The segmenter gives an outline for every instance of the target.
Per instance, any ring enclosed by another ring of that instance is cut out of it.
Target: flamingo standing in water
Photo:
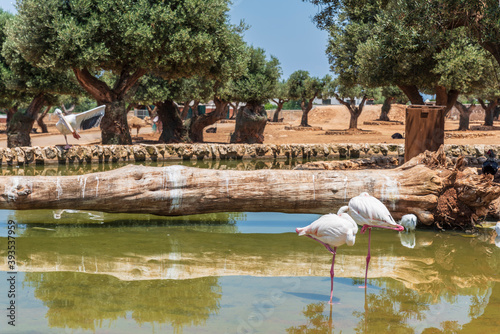
[[[339,214],[330,214],[322,216],[306,227],[295,229],[299,236],[307,236],[319,242],[333,255],[330,273],[331,279],[331,291],[329,304],[332,304],[333,290],[334,268],[335,258],[337,247],[346,244],[349,246],[353,246],[355,242],[355,237],[358,230],[358,227],[356,223],[348,214],[341,213]]]
[[[353,198],[349,201],[348,206],[344,206],[339,209],[338,214],[348,214],[357,224],[362,225],[361,233],[364,233],[368,229],[369,236],[368,243],[368,253],[366,258],[365,289],[367,285],[367,276],[368,268],[371,256],[370,254],[371,238],[371,228],[374,227],[395,230],[401,232],[405,230],[403,226],[396,223],[385,205],[381,201],[365,192]]]

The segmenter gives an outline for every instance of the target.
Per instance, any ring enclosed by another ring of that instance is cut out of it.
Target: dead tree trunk
[[[170,216],[218,212],[246,212],[327,213],[334,212],[351,198],[365,191],[382,200],[388,207],[396,220],[408,212],[417,215],[420,224],[430,225],[436,223],[440,227],[470,229],[473,220],[492,212],[497,213],[494,203],[500,196],[500,186],[487,176],[477,175],[476,169],[447,168],[445,154],[440,151],[434,154],[426,153],[419,155],[400,168],[391,170],[363,170],[357,171],[335,170],[285,170],[225,171],[191,168],[179,166],[160,167],[129,166],[111,171],[77,176],[49,177],[37,176],[0,177],[0,183],[5,186],[0,201],[0,209],[20,210],[69,208],[79,210],[91,210],[111,212],[147,213]],[[444,160],[445,164],[437,167],[433,165]]]
[[[237,112],[235,130],[231,138],[231,143],[244,143],[251,144],[258,143],[262,144],[264,141],[264,135],[263,135],[267,121],[267,113],[264,106],[257,103],[248,103],[245,107],[241,107]]]

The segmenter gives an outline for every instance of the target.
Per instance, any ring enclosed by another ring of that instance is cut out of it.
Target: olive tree
[[[272,98],[281,73],[278,59],[272,56],[267,60],[264,49],[251,47],[248,49],[249,57],[246,73],[238,78],[233,80],[232,89],[232,96],[240,101],[245,101],[246,105],[237,111],[236,119],[235,130],[231,138],[231,143],[263,143],[264,138],[263,134],[267,121],[267,112],[262,104]]]
[[[11,36],[15,27],[13,18],[7,22],[6,29],[7,37],[3,45],[2,52],[2,56],[9,68],[9,75],[4,78],[4,83],[11,91],[15,91],[19,97],[26,101],[30,101],[28,107],[24,110],[19,110],[13,114],[9,120],[7,128],[7,141],[8,147],[31,146],[31,140],[30,135],[33,125],[44,105],[49,106],[54,105],[58,100],[60,94],[66,94],[77,95],[83,92],[79,87],[73,74],[67,70],[58,71],[57,69],[47,68],[41,68],[33,66],[24,59],[22,52],[13,41],[7,36]]]
[[[228,0],[74,0],[70,1],[50,0],[17,0],[18,15],[9,37],[21,52],[25,59],[36,66],[64,70],[71,69],[82,87],[100,104],[106,104],[106,113],[101,123],[102,141],[106,144],[130,144],[131,140],[126,117],[125,98],[127,93],[145,73],[155,70],[161,72],[163,77],[171,79],[204,73],[219,59],[232,50],[224,49],[225,32],[228,28]],[[115,80],[110,84],[101,78],[104,71],[113,72]]]
[[[289,101],[290,101],[290,88],[288,82],[289,81],[282,80],[277,84],[272,100],[277,106],[273,116],[273,122],[278,122],[279,120],[280,113],[283,108],[284,104]]]
[[[300,100],[302,112],[301,122],[300,126],[309,127],[308,120],[308,115],[313,107],[313,101],[317,98],[321,98],[328,84],[332,78],[328,75],[321,79],[317,77],[311,77],[307,71],[299,70],[291,74],[288,80],[289,88],[289,97],[293,100]]]

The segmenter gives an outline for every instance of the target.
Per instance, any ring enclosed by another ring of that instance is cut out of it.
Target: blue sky
[[[269,54],[273,55],[280,60],[284,78],[288,78],[290,74],[297,70],[308,70],[311,75],[322,77],[329,72],[329,66],[325,51],[327,40],[327,33],[316,28],[312,21],[312,17],[317,11],[316,7],[309,3],[305,3],[300,0],[234,0],[230,12],[231,22],[237,24],[243,19],[250,27],[244,34],[245,40],[248,44],[262,48]],[[0,0],[0,8],[15,14],[15,0]]]

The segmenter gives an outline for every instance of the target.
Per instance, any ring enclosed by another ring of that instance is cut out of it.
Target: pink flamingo
[[[396,223],[385,205],[381,201],[365,192],[353,198],[349,201],[348,206],[344,206],[339,209],[338,214],[348,214],[357,224],[362,225],[361,233],[364,233],[368,229],[369,234],[368,245],[368,253],[366,258],[365,289],[367,285],[367,276],[368,268],[371,256],[370,254],[371,238],[371,228],[373,227],[396,230],[400,232],[404,231],[404,227]]]
[[[347,214],[339,213],[341,214],[330,214],[322,216],[306,227],[295,229],[299,236],[305,235],[321,243],[333,256],[330,273],[331,279],[331,291],[329,304],[332,304],[334,271],[335,256],[337,247],[346,244],[349,246],[353,246],[355,242],[355,237],[358,230],[358,227],[355,221]]]

